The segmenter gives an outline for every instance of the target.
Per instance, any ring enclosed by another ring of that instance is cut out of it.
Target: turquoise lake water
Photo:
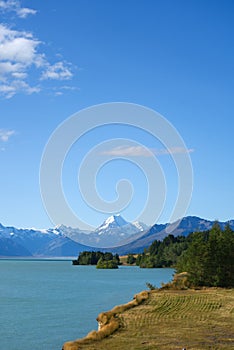
[[[87,334],[90,330],[97,329],[96,317],[100,312],[109,310],[116,305],[130,301],[134,294],[146,289],[146,281],[158,286],[163,282],[168,282],[172,277],[173,269],[141,269],[137,267],[121,267],[117,270],[103,270],[97,269],[93,266],[72,266],[71,261],[33,261],[11,260],[0,260],[0,348],[6,350],[61,350],[62,344],[66,341],[82,337]]]

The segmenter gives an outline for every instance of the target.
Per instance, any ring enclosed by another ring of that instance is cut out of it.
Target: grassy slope
[[[92,344],[82,345],[81,349],[92,350],[118,350],[123,349],[130,350],[173,349],[173,350],[185,348],[188,350],[213,349],[234,349],[234,289],[230,290],[218,289],[206,289],[208,290],[190,291],[154,291],[146,302],[142,305],[121,314],[123,324],[122,328],[110,337],[98,342],[93,342]]]

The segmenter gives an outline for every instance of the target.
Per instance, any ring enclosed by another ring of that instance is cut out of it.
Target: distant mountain
[[[130,242],[127,242],[120,247],[114,248],[114,252],[119,254],[138,253],[143,252],[145,248],[147,248],[156,240],[163,240],[169,233],[175,236],[180,236],[178,235],[186,236],[191,233],[195,231],[205,231],[211,229],[215,222],[207,220],[194,216],[187,216],[189,217],[184,217],[181,221],[170,224],[164,224],[160,225],[156,224],[154,225],[148,230],[142,234],[131,238]],[[228,223],[234,231],[234,220],[226,222],[218,222],[223,229]]]
[[[7,257],[11,256],[12,257],[29,257],[33,255],[26,249],[26,248],[9,238],[6,238],[0,237],[0,257]]]
[[[89,251],[91,250],[95,250],[95,248],[80,244],[71,239],[62,232],[70,229],[64,226],[57,227],[54,229],[43,230],[31,229],[19,229],[12,227],[6,227],[0,224],[0,257],[20,256],[24,257],[28,257],[32,256],[37,257],[61,257],[66,256],[73,257],[77,257],[78,253],[85,250]],[[72,230],[79,231],[78,229],[74,229]]]
[[[113,228],[120,228],[125,226],[129,224],[125,219],[123,219],[121,215],[117,214],[118,215],[113,215],[107,218],[95,231],[96,232],[102,232],[100,233],[107,231],[105,230],[110,230]]]
[[[122,242],[130,237],[135,234],[143,231],[148,228],[145,224],[138,222],[130,223],[126,221],[119,215],[113,215],[106,220],[105,220],[103,224],[98,227],[95,231],[91,233],[93,240],[93,245],[100,247],[109,247],[117,245],[122,245]]]
[[[108,251],[119,254],[140,253],[151,245],[154,240],[161,240],[170,233],[175,236],[182,235],[187,236],[190,232],[208,230],[213,226],[214,222],[193,216],[184,217],[181,221],[170,224],[156,224],[149,228],[145,225],[139,222],[131,223],[127,222],[119,215],[113,215],[103,222],[95,231],[89,232],[61,225],[54,228],[45,230],[31,229],[19,229],[12,227],[6,227],[0,224],[0,257],[20,256],[49,257],[77,257],[78,253],[85,250],[88,251],[95,250]],[[234,228],[234,219],[228,222],[233,230]],[[227,222],[220,222],[221,227],[224,228]]]
[[[47,244],[40,250],[38,250],[36,255],[39,257],[47,256],[48,257],[77,257],[80,252],[85,251],[92,251],[96,250],[95,248],[83,245],[76,242],[66,237],[62,236],[58,236],[55,238]]]
[[[35,255],[38,250],[42,248],[56,237],[56,235],[53,230],[49,229],[49,230],[25,229],[18,229],[14,227],[5,227],[0,224],[0,252],[4,251],[4,239],[8,240],[9,245],[11,241],[11,248],[7,256],[13,256],[17,255],[26,256],[30,256]],[[20,248],[23,249],[21,254],[18,253]],[[5,254],[0,253],[0,256],[3,256]]]
[[[89,233],[90,235],[91,231],[84,230],[80,230],[79,228],[73,228],[68,226],[62,225],[58,225],[60,226],[56,226],[53,230],[55,234],[62,236],[67,237],[74,241],[85,245],[89,245]]]
[[[6,227],[0,224],[0,256],[77,256],[80,251],[88,250],[86,251],[101,249],[106,251],[109,247],[119,245],[119,242],[142,230],[147,227],[146,225],[136,222],[132,224],[127,222],[119,215],[115,215],[108,218],[105,222],[92,232],[69,227],[62,225],[56,226],[55,228],[42,230],[34,229],[18,229],[14,227]]]
[[[55,228],[59,234],[61,234],[71,239],[76,242],[89,246],[100,248],[105,248],[114,246],[118,245],[122,245],[122,241],[124,241],[129,238],[133,235],[148,229],[148,226],[140,222],[136,222],[130,223],[123,219],[121,215],[113,215],[108,218],[95,230],[91,232],[86,231],[82,231],[78,229],[73,228],[62,225]]]

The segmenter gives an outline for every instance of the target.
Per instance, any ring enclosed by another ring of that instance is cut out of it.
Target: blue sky
[[[185,215],[195,215],[209,219],[229,220],[234,218],[233,207],[233,189],[234,167],[233,157],[234,141],[233,135],[234,125],[234,6],[233,1],[137,0],[100,0],[34,1],[0,0],[0,189],[1,199],[0,222],[5,225],[13,225],[19,227],[50,227],[54,225],[48,216],[42,202],[39,183],[39,172],[43,150],[54,130],[76,112],[93,105],[112,102],[126,102],[142,105],[152,109],[164,116],[176,129],[184,140],[193,164],[194,186],[191,202]],[[167,222],[176,199],[178,183],[176,170],[171,158],[162,148],[160,142],[143,132],[129,127],[109,125],[90,132],[74,144],[67,156],[62,173],[63,187],[68,203],[84,223],[97,226],[110,214],[91,209],[81,198],[77,181],[78,169],[85,155],[96,145],[111,138],[129,138],[154,150],[164,174],[167,185],[166,203],[157,222]],[[123,159],[116,159],[99,171],[96,181],[99,194],[108,201],[114,200],[116,196],[115,187],[119,179],[128,178],[135,191],[131,203],[120,213],[129,221],[136,219],[147,198],[147,181],[138,167]],[[149,212],[147,223],[151,223]]]

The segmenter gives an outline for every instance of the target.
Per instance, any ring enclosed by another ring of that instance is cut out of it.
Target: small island
[[[113,254],[109,252],[104,253],[100,251],[94,252],[96,251],[85,251],[80,253],[77,259],[72,261],[73,266],[74,265],[96,265],[96,268],[101,269],[117,269],[120,264],[120,259],[118,254]]]

